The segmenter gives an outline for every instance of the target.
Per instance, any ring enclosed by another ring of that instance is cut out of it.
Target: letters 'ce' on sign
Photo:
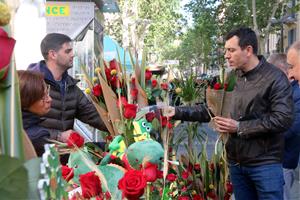
[[[65,4],[60,5],[54,4],[47,4],[46,7],[46,16],[69,16],[70,14],[70,6],[67,4],[63,5]]]

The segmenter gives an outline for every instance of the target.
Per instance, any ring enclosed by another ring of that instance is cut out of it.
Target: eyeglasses
[[[42,99],[44,102],[50,99],[50,85],[46,84],[46,87],[44,95]]]

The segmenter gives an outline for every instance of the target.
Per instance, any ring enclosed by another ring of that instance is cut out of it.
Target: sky
[[[191,1],[189,0],[181,0],[180,3],[180,7],[181,7],[180,11],[184,16],[187,20],[189,28],[190,27],[191,27],[193,23],[191,14],[188,12],[184,10],[184,5],[185,5]]]

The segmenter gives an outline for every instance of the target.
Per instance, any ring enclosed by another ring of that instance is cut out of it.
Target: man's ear
[[[53,50],[49,50],[48,53],[48,60],[53,59],[56,57],[56,52]]]
[[[249,45],[245,48],[247,52],[247,56],[249,56],[253,55],[253,47],[250,45]]]

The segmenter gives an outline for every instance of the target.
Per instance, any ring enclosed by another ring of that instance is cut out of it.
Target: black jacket
[[[78,83],[78,80],[73,79],[72,77],[68,75],[67,70],[62,76],[62,81],[60,82],[55,81],[54,77],[50,71],[47,67],[45,61],[41,61],[35,64],[31,64],[28,69],[35,71],[39,71],[43,73],[45,77],[45,82],[51,86],[50,93],[52,100],[51,110],[41,119],[45,119],[40,124],[41,126],[52,129],[56,129],[61,131],[65,131],[73,128],[75,118],[96,128],[100,130],[107,130],[105,125],[101,119],[95,107],[94,106],[76,84]]]
[[[239,135],[236,133],[230,134],[226,145],[227,157],[230,163],[239,163],[243,165],[253,166],[257,165],[282,162],[283,149],[284,145],[284,136],[283,132],[291,126],[293,119],[293,103],[291,86],[286,76],[281,70],[266,62],[263,57],[259,57],[260,61],[258,65],[251,71],[244,73],[240,70],[236,70],[237,80],[233,93],[233,98],[231,108],[231,118],[239,121]],[[207,110],[202,104],[195,109],[176,108],[176,113],[173,119],[179,119],[206,122],[210,120]]]

